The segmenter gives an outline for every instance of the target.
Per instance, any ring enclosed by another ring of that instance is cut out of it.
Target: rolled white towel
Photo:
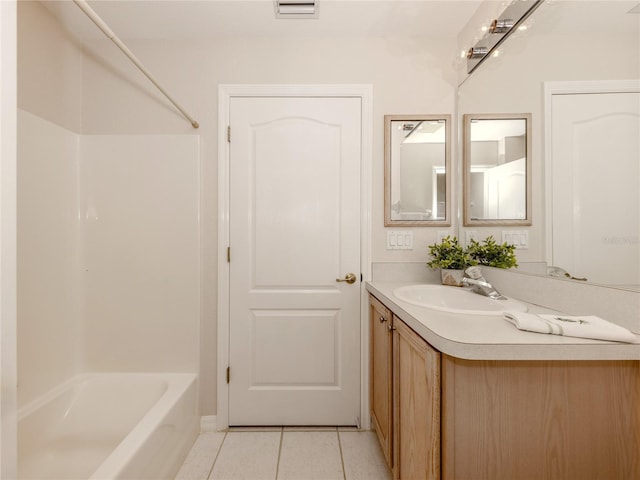
[[[596,316],[578,316],[537,314],[509,311],[504,313],[504,318],[519,329],[539,333],[612,341],[631,343],[638,343],[639,337],[623,327],[615,324]]]

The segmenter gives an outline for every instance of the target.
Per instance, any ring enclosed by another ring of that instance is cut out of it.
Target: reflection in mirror
[[[587,85],[615,82],[635,82],[634,92],[640,92],[640,13],[637,0],[600,1],[590,0],[543,1],[517,31],[498,47],[499,53],[488,58],[463,81],[458,90],[459,114],[519,111],[533,113],[531,158],[533,193],[532,199],[533,223],[526,230],[528,237],[527,249],[518,249],[517,254],[521,271],[552,275],[569,281],[603,285],[640,291],[640,234],[638,214],[640,183],[638,152],[640,129],[631,127],[626,135],[618,126],[615,133],[624,136],[634,148],[630,164],[635,170],[623,170],[622,143],[616,143],[618,137],[600,133],[584,135],[589,144],[578,143],[580,155],[556,154],[553,139],[580,139],[571,133],[553,134],[561,125],[554,125],[553,114],[558,114],[556,96],[563,102],[576,101],[578,96],[601,97],[605,106],[613,106],[609,93],[582,95]],[[471,229],[481,238],[491,234],[497,239],[512,230],[498,228],[462,227],[458,234],[463,239]],[[598,123],[605,123],[617,116],[597,114],[591,116],[596,122],[579,122],[583,133]],[[590,226],[589,234],[582,231],[570,238],[557,227],[573,228],[577,221]],[[580,86],[581,92],[562,86],[563,94],[548,98],[550,84],[560,85],[567,82]],[[557,246],[562,246],[572,254],[581,256],[581,263],[571,263],[558,255]],[[584,198],[590,204],[579,204],[573,193],[578,190],[585,193]],[[590,168],[585,155],[594,156],[595,166]],[[567,210],[565,218],[559,218],[558,205]],[[640,105],[637,101],[626,101],[624,108]],[[558,178],[559,168],[568,172],[569,177]],[[569,106],[568,113],[581,113],[581,109]],[[614,90],[616,98],[622,93],[618,85]],[[470,43],[463,43],[460,49],[469,49]],[[628,120],[640,118],[623,113]],[[565,170],[576,165],[580,171]],[[625,231],[619,231],[618,225],[624,225]],[[630,252],[621,255],[622,247]],[[597,264],[600,271],[591,269]],[[626,277],[635,274],[635,280]]]
[[[385,115],[385,226],[450,225],[450,190],[449,186],[450,168],[450,115]]]
[[[529,155],[531,138],[530,130],[531,114],[465,114],[464,119],[464,225],[531,225],[531,180]]]

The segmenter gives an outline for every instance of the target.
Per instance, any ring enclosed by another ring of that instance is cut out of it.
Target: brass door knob
[[[349,284],[351,284],[355,283],[356,279],[356,275],[353,273],[348,273],[345,277],[344,279],[337,278],[336,281],[337,282],[345,282]]]

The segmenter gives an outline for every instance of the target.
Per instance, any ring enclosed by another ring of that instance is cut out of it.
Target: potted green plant
[[[472,239],[467,251],[470,256],[477,264],[499,268],[506,269],[518,266],[515,254],[515,246],[505,243],[501,244],[497,244],[492,235],[490,236],[481,243]]]
[[[456,237],[447,236],[439,243],[433,244],[428,246],[431,259],[426,265],[433,269],[440,269],[441,273],[441,280],[443,285],[462,286],[462,280],[464,277],[464,270],[470,266],[478,264],[459,243]]]

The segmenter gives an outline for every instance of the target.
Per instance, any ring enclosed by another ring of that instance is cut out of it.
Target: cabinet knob
[[[384,316],[380,316],[379,318],[379,322],[382,323],[383,323],[387,320]]]
[[[387,327],[388,331],[392,332],[393,331],[397,329],[391,324],[390,323]]]

